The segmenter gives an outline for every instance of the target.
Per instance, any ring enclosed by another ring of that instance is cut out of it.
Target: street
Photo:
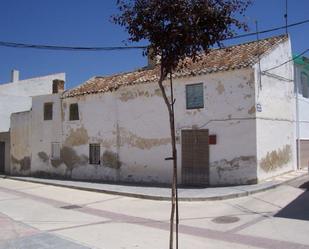
[[[67,249],[101,248],[108,249],[123,249],[144,248],[159,249],[168,248],[169,228],[170,202],[166,201],[156,201],[125,197],[25,182],[7,179],[0,179],[0,249],[56,248]],[[306,183],[307,177],[280,187],[250,196],[227,200],[217,201],[191,202],[180,202],[179,249],[200,249],[257,248],[274,249],[309,248],[309,193]]]

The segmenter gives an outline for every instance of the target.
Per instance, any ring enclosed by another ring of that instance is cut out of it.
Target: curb
[[[26,182],[36,183],[46,185],[61,187],[80,190],[107,194],[120,196],[137,198],[142,199],[162,201],[170,201],[172,198],[165,196],[159,196],[143,194],[134,193],[117,191],[112,190],[100,189],[78,186],[71,185],[67,185],[59,183],[46,182],[34,179],[27,179],[11,176],[13,177],[7,176],[0,176],[0,178],[4,178],[14,180]],[[276,188],[282,185],[302,177],[307,174],[302,174],[296,177],[280,182],[275,182],[270,185],[256,189],[247,191],[246,190],[236,189],[236,191],[243,191],[237,193],[225,194],[216,196],[196,197],[179,197],[178,200],[181,201],[191,202],[196,201],[209,201],[224,200],[237,198],[252,195],[261,192]]]

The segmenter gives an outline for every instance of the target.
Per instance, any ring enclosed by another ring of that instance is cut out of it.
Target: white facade
[[[0,172],[10,173],[10,149],[11,145],[10,140],[10,118],[13,113],[29,111],[32,107],[32,97],[44,94],[51,94],[53,87],[53,80],[65,80],[65,74],[63,73],[54,74],[45,76],[27,79],[23,80],[19,80],[19,72],[15,70],[12,73],[12,82],[0,84],[0,141],[5,143],[5,153],[4,159],[5,165],[0,165]],[[2,163],[2,153],[1,152],[0,160]]]
[[[14,174],[29,174],[41,176],[53,176],[79,179],[160,184],[171,183],[172,163],[163,159],[171,156],[170,134],[167,110],[156,81],[151,83],[124,86],[115,91],[103,93],[89,94],[66,98],[62,98],[58,94],[34,97],[32,109],[28,114],[15,114],[24,116],[26,126],[30,125],[30,134],[24,133],[28,137],[17,141],[31,141],[31,150],[22,155],[16,161]],[[216,144],[209,144],[209,184],[213,186],[224,185],[251,184],[270,177],[295,169],[296,161],[295,132],[295,102],[292,82],[281,78],[293,79],[293,67],[290,63],[271,72],[280,76],[262,74],[260,85],[259,73],[283,62],[291,59],[291,42],[287,39],[261,58],[260,64],[245,68],[174,79],[175,112],[177,140],[179,183],[183,181],[182,158],[183,153],[182,130],[207,130],[210,135],[216,135]],[[186,85],[203,83],[203,91],[204,107],[192,110],[186,109]],[[100,163],[96,164],[89,164],[89,144],[100,144]],[[43,107],[45,103],[53,103],[53,120],[44,120]],[[70,120],[70,104],[78,103],[79,120]],[[31,157],[30,172],[21,170],[20,158]],[[23,145],[12,141],[12,156],[17,155]],[[56,144],[59,148],[59,158],[52,158],[52,148]],[[13,127],[18,127],[20,120],[14,114],[11,121]]]
[[[297,147],[299,148],[298,153],[298,165],[300,168],[304,168],[308,167],[309,163],[309,59],[305,57],[302,57],[295,60],[295,71],[294,75],[295,75],[296,109],[296,125]]]
[[[55,74],[39,77],[22,80],[15,79],[8,83],[0,83],[0,116],[1,120],[0,125],[0,132],[8,132],[10,127],[10,115],[13,113],[26,111],[31,109],[32,103],[32,97],[35,96],[47,94],[52,94],[52,85],[54,79],[65,80],[65,73],[59,73]]]

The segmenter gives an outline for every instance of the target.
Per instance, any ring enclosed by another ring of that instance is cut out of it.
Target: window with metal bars
[[[52,142],[51,145],[51,158],[52,160],[59,159],[60,159],[60,143],[58,142]]]
[[[69,120],[79,120],[79,113],[78,104],[76,103],[72,103],[74,104],[70,104],[70,113]]]
[[[53,103],[44,103],[44,120],[52,120],[53,118]]]
[[[194,84],[186,85],[186,108],[189,109],[193,109],[204,108],[204,100],[203,87],[203,83],[197,83],[199,84]]]
[[[100,164],[100,144],[89,144],[89,164]]]

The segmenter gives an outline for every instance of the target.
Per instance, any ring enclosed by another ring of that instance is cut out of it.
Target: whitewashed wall
[[[83,96],[63,99],[60,108],[56,95],[37,97],[33,99],[32,129],[36,131],[32,136],[32,174],[42,175],[46,174],[82,179],[158,183],[170,183],[172,168],[171,162],[163,159],[171,155],[168,114],[156,82],[120,88],[116,92]],[[210,145],[210,185],[242,184],[255,182],[257,178],[256,173],[256,142],[254,112],[254,77],[252,68],[232,71],[175,80],[176,117],[179,181],[181,181],[181,129],[209,129],[209,133],[217,136],[217,145]],[[204,83],[204,109],[186,110],[185,86],[190,83]],[[89,143],[101,143],[101,165],[89,165]],[[53,165],[50,159],[50,143],[56,140],[62,142],[62,159]],[[43,102],[55,102],[54,121],[43,121]],[[74,121],[69,121],[69,107],[70,103],[78,103],[80,120]],[[44,161],[38,154],[46,155]]]
[[[52,148],[52,143],[57,142],[61,144],[62,142],[62,115],[61,107],[60,94],[54,94],[50,95],[45,95],[34,97],[33,96],[32,116],[31,124],[32,130],[31,138],[32,152],[32,157],[31,174],[39,176],[65,176],[66,172],[64,165],[61,166],[57,161],[52,160],[51,156]],[[44,120],[44,103],[53,103],[53,116],[52,120]],[[52,165],[56,165],[55,167]]]
[[[167,111],[156,82],[120,88],[114,92],[85,95],[61,100],[57,94],[33,98],[33,103],[31,128],[37,132],[31,134],[32,158],[31,174],[93,180],[103,180],[129,182],[167,183],[171,181],[172,166],[170,162],[163,159],[171,156],[169,124]],[[251,69],[244,69],[183,78],[174,80],[176,102],[175,106],[176,118],[179,182],[181,182],[181,129],[209,129],[209,135],[217,135],[217,145],[210,145],[210,184],[214,186],[253,183],[295,168],[295,101],[293,97],[293,83],[265,75],[262,76],[262,89],[258,88],[257,79],[258,65]],[[204,109],[186,110],[185,85],[195,83],[204,83]],[[270,54],[263,56],[261,63],[262,71],[289,59],[291,55],[290,41],[280,45]],[[101,147],[101,165],[89,165],[89,143],[99,143]],[[54,119],[50,121],[43,121],[43,107],[45,102],[54,102]],[[61,142],[61,159],[57,161],[50,160],[51,142]],[[271,72],[289,79],[293,78],[293,67],[288,64]],[[69,121],[69,105],[78,102],[80,120]],[[263,110],[258,113],[256,107],[257,102]]]
[[[257,103],[260,104],[261,110],[256,113],[257,119],[257,142],[258,172],[258,178],[261,180],[290,171],[294,170],[296,166],[295,108],[294,88],[293,79],[294,75],[293,70],[293,63],[291,62],[273,70],[267,71],[273,75],[262,74],[261,81],[261,89],[256,84],[256,95]],[[279,44],[273,51],[261,58],[261,72],[278,65],[291,59],[292,57],[290,40],[286,42]],[[256,79],[258,79],[259,66],[256,64]]]
[[[10,114],[17,112],[21,112],[30,110],[32,103],[31,97],[34,96],[52,93],[52,84],[54,79],[65,80],[65,73],[58,73],[45,76],[27,79],[9,83],[0,84],[0,116],[1,120],[0,125],[0,132],[5,132],[9,131],[10,125]]]
[[[301,72],[303,71],[300,66],[296,64],[295,67],[295,84],[298,84],[297,88],[299,93],[298,94],[297,98],[298,98],[299,121],[299,135],[300,139],[309,140],[309,98],[304,98],[301,92],[302,91],[301,80]]]

